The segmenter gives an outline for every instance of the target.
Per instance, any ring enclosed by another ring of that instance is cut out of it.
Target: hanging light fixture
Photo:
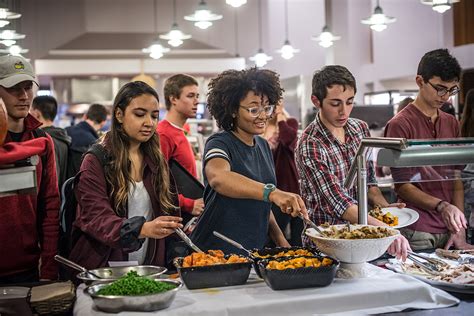
[[[259,0],[258,3],[258,10],[259,18],[258,22],[259,34],[259,47],[260,47],[257,52],[254,56],[249,58],[250,60],[254,62],[257,67],[262,67],[266,65],[268,61],[272,60],[273,59],[270,55],[265,54],[262,48],[262,27],[261,0]]]
[[[150,57],[154,59],[158,59],[160,58],[166,53],[170,51],[170,49],[162,46],[159,41],[159,39],[156,39],[149,47],[141,49],[143,53],[148,53]],[[157,29],[157,0],[154,0],[154,31],[158,30]]]
[[[374,10],[374,12],[369,18],[361,20],[362,25],[363,24],[370,25],[370,28],[375,31],[380,32],[386,29],[388,24],[392,23],[396,21],[396,18],[387,16],[384,14],[382,9],[379,4],[379,0],[377,0],[377,4]]]
[[[247,0],[226,0],[226,3],[230,5],[235,8],[239,7],[247,3]]]
[[[324,10],[325,16],[325,21],[326,25],[322,28],[322,31],[319,36],[312,36],[311,39],[319,42],[319,45],[325,48],[328,48],[332,46],[334,41],[340,40],[341,38],[340,36],[336,36],[332,34],[329,27],[331,20],[331,1],[329,0],[325,0],[325,8],[324,6],[325,12]]]
[[[453,3],[459,2],[461,0],[421,0],[422,5],[423,4],[432,6],[432,9],[437,12],[439,13],[443,13],[451,9]]]
[[[6,30],[2,30],[0,33],[0,39],[3,40],[16,40],[25,38],[25,35],[23,34],[18,33],[14,30],[10,30],[8,29]]]
[[[195,22],[194,25],[202,29],[206,29],[213,25],[212,21],[214,21],[222,19],[224,17],[221,15],[215,14],[210,11],[207,7],[207,5],[204,0],[201,0],[198,6],[198,8],[193,14],[185,16],[184,18],[185,20]]]
[[[282,58],[286,59],[290,59],[294,57],[294,54],[299,52],[300,50],[292,47],[289,41],[289,33],[288,12],[288,0],[285,0],[285,39],[284,44],[280,50],[277,50],[278,53],[280,53]]]
[[[176,47],[180,46],[183,42],[183,40],[189,39],[193,36],[186,34],[185,34],[179,29],[176,18],[176,0],[173,0],[173,10],[174,18],[173,23],[171,29],[168,33],[158,36],[162,39],[168,40],[168,44],[174,47]]]
[[[1,49],[0,52],[1,53],[9,54],[15,56],[20,56],[23,54],[29,53],[27,52],[30,50],[22,48],[18,45],[12,45],[6,49]]]
[[[10,11],[9,9],[4,7],[0,7],[0,19],[2,20],[6,20],[17,19],[21,17],[21,14]]]
[[[322,30],[321,34],[318,36],[313,36],[311,39],[319,42],[319,45],[325,48],[328,48],[332,46],[334,41],[342,39],[340,38],[342,37],[333,35],[328,26],[326,25],[325,25]]]

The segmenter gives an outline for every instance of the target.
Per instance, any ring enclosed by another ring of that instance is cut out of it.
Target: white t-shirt
[[[135,186],[131,185],[130,186],[128,198],[128,219],[136,216],[141,216],[145,217],[147,221],[151,220],[153,212],[150,197],[142,181],[138,182],[135,182]],[[146,238],[140,249],[136,251],[129,254],[129,261],[137,261],[139,265],[143,264],[146,255],[148,243],[148,238]]]

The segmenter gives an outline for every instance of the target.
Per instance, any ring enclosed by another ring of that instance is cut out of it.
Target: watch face
[[[272,184],[268,183],[270,184],[265,184],[264,188],[268,190],[274,190],[276,188],[274,184]]]

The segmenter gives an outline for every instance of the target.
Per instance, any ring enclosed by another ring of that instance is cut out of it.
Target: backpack
[[[59,216],[60,222],[60,230],[59,237],[58,254],[67,258],[73,246],[78,238],[77,234],[73,234],[73,223],[76,217],[77,204],[78,204],[75,194],[75,189],[79,181],[81,173],[79,171],[75,176],[71,177],[65,181],[61,189],[61,203]],[[99,161],[102,167],[106,165],[109,160],[107,153],[102,145],[98,144],[94,144],[84,153],[82,158],[89,153],[94,154]]]

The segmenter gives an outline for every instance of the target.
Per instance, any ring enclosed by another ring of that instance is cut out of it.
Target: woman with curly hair
[[[100,142],[108,162],[103,167],[95,153],[86,153],[80,169],[80,178],[75,191],[79,206],[73,232],[78,237],[69,258],[88,269],[92,269],[107,266],[110,261],[136,261],[141,264],[165,265],[165,238],[174,233],[175,228],[182,227],[179,208],[176,212],[177,197],[171,184],[167,164],[160,150],[158,137],[155,132],[159,114],[158,96],[155,90],[145,83],[139,81],[128,83],[121,88],[114,100],[111,129]]]
[[[259,136],[265,131],[265,127],[282,95],[282,90],[278,76],[274,71],[253,68],[246,70],[227,70],[209,82],[208,109],[222,131],[211,136],[206,143],[203,160],[205,188],[204,196],[205,208],[191,237],[201,249],[221,249],[226,253],[237,252],[236,248],[215,237],[212,232],[217,231],[239,242],[246,248],[262,248],[267,240],[267,234],[279,246],[289,246],[274,217],[270,210],[273,202],[284,212],[296,216],[301,213],[307,218],[307,212],[300,195],[282,191],[276,188],[276,180],[271,150],[265,139]]]

